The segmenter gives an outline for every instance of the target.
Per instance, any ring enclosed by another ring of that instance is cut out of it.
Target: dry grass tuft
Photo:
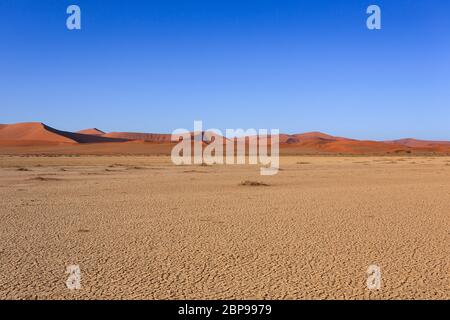
[[[241,181],[240,185],[245,186],[269,186],[268,184],[260,182],[247,180],[242,182]]]
[[[187,173],[209,173],[205,171],[194,170],[186,170],[182,172]]]
[[[109,164],[109,168],[124,167],[126,166],[124,165],[119,163],[115,163],[110,165]]]
[[[208,164],[204,162],[203,161],[200,165],[200,166],[207,167],[212,166]]]
[[[57,178],[45,177],[39,176],[37,177],[32,178],[29,180],[40,181],[56,181],[61,180]]]

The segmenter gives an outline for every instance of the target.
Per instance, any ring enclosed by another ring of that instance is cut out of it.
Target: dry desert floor
[[[450,299],[450,157],[315,157],[286,156],[281,159],[281,171],[275,176],[259,176],[259,166],[174,166],[167,156],[0,156],[0,299],[420,299]],[[79,265],[81,272],[81,290],[70,290],[66,287],[67,265]],[[380,266],[382,278],[381,290],[369,290],[366,285],[367,270],[370,265]]]

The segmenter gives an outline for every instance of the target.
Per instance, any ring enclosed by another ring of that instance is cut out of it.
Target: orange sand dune
[[[354,140],[352,139],[334,136],[319,132],[309,132],[307,133],[296,134],[292,135],[294,136],[300,140],[321,139],[338,141],[341,141],[346,140],[346,141],[350,140]]]
[[[148,155],[155,154],[170,154],[173,144],[170,134],[143,133],[133,132],[117,132],[107,133],[95,128],[83,130],[75,133],[58,130],[38,122],[31,123],[21,123],[9,125],[0,125],[0,153],[7,154],[35,153],[64,154],[144,154]],[[428,141],[412,139],[405,139],[390,141],[363,141],[334,136],[319,132],[310,132],[299,134],[279,134],[280,154],[385,154],[408,153],[416,154],[427,153],[450,154],[450,141]],[[203,142],[204,147],[209,142]],[[260,142],[264,138],[258,137]]]
[[[0,128],[0,141],[9,141],[8,144],[12,141],[19,141],[21,145],[25,141],[41,144],[44,142],[48,142],[52,144],[58,143],[63,144],[90,143],[111,142],[122,142],[127,140],[121,139],[116,139],[100,137],[99,136],[82,134],[57,130],[42,123],[36,122],[31,122],[29,123],[22,123],[7,125]]]
[[[334,153],[362,154],[371,153],[377,153],[400,152],[405,152],[409,151],[409,148],[400,146],[393,144],[386,144],[381,142],[371,141],[344,140],[334,141],[329,141],[322,139],[313,139],[303,143],[302,146],[304,147],[308,146],[325,152]]]
[[[406,138],[406,139],[393,140],[389,141],[384,141],[387,142],[385,143],[402,145],[414,148],[426,148],[440,146],[450,146],[450,141],[439,141],[423,140],[419,140],[410,138]]]
[[[309,152],[313,153],[348,154],[381,154],[404,153],[450,153],[450,142],[420,141],[423,143],[410,144],[402,143],[402,140],[386,142],[374,141],[356,140],[319,134],[315,136],[310,134],[300,134],[298,135],[291,135],[285,142],[281,144],[280,148],[285,150],[289,153],[296,153],[300,154]]]
[[[400,153],[404,152],[407,153],[411,153],[411,148],[394,144],[387,144],[382,142],[370,141],[364,141],[344,139],[340,140],[330,140],[319,138],[314,138],[302,142],[294,143],[286,143],[281,145],[280,149],[285,151],[290,154],[295,153],[301,154],[302,153],[314,153],[343,154],[377,154]]]
[[[169,134],[160,134],[148,133],[126,132],[110,132],[112,133],[108,133],[101,135],[104,137],[113,138],[117,138],[131,140],[138,140],[152,142],[170,142],[171,140],[171,135]]]
[[[78,131],[75,133],[84,134],[93,135],[97,136],[101,136],[105,134],[106,133],[96,128],[89,128],[91,129],[86,129],[79,131]]]
[[[76,143],[76,141],[67,136],[55,132],[56,130],[46,126],[44,124],[36,122],[29,123],[21,123],[3,126],[0,130],[0,140],[6,140],[11,141],[15,140],[20,141],[45,141],[61,143]]]
[[[166,143],[170,143],[172,134],[163,134],[149,133],[127,132],[112,132],[102,135],[104,137],[116,138],[120,138],[130,140],[136,140],[149,142]],[[191,132],[191,139],[194,140],[195,132]],[[202,136],[203,136],[205,132],[201,132]],[[227,139],[224,137],[222,138],[225,140]],[[200,132],[197,133],[200,135]]]
[[[279,135],[279,139],[280,143],[286,143],[290,144],[297,143],[309,140],[316,140],[318,139],[330,141],[346,141],[353,140],[348,138],[338,137],[319,132],[306,132],[308,133],[292,134],[281,134]]]

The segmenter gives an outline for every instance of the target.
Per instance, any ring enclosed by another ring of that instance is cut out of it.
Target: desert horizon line
[[[41,125],[63,132],[82,134],[90,136],[95,135],[122,134],[137,134],[168,136],[173,134],[172,132],[180,128],[176,128],[171,132],[144,131],[132,130],[113,130],[111,131],[102,129],[98,127],[94,127],[86,128],[75,131],[57,128],[42,121],[22,121],[24,122],[4,123],[0,123],[0,131],[4,126],[21,125]],[[434,143],[450,143],[450,139],[431,139],[416,137],[411,135],[409,136],[403,136],[398,138],[384,139],[370,139],[347,137],[339,135],[331,134],[326,131],[319,130],[290,132],[279,129],[279,136],[287,136],[292,137],[302,135],[317,135],[322,138],[333,138],[367,142],[373,141],[374,142],[395,142],[408,141],[406,140]],[[211,128],[202,130],[202,132],[218,130],[224,132],[226,129]],[[249,135],[237,136],[228,136],[224,134],[223,138],[234,138],[245,137]],[[236,130],[241,129],[246,130],[253,127],[241,128],[233,128]],[[198,131],[186,129],[193,133]],[[130,140],[141,140],[139,139],[127,139]],[[266,135],[270,137],[270,133]],[[266,128],[270,131],[271,128]]]

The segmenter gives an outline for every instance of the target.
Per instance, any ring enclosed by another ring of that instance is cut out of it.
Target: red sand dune
[[[76,143],[76,141],[70,138],[60,134],[56,133],[52,130],[48,130],[44,124],[36,122],[31,123],[21,123],[3,126],[0,130],[0,140],[15,141],[46,141],[60,143]]]
[[[148,133],[126,132],[110,132],[112,133],[108,133],[101,135],[104,137],[113,138],[117,138],[131,140],[138,140],[150,142],[170,142],[171,140],[171,135],[169,134],[160,134]]]
[[[351,139],[350,139],[339,137],[329,135],[324,133],[318,132],[306,132],[308,133],[294,134],[281,134],[279,135],[279,139],[280,143],[286,143],[291,144],[298,143],[309,140],[317,140],[336,141],[353,140]]]
[[[294,145],[289,145],[288,148],[306,151],[315,152],[331,153],[336,154],[336,153],[351,154],[372,154],[395,153],[403,152],[408,153],[411,148],[394,144],[387,144],[382,142],[370,141],[364,141],[345,139],[347,140],[329,140],[317,138],[304,141]]]
[[[127,140],[119,139],[104,138],[98,136],[75,133],[57,130],[42,123],[36,122],[31,122],[29,123],[22,123],[7,125],[0,128],[0,141],[9,141],[8,144],[12,141],[20,141],[21,145],[26,141],[39,144],[46,142],[53,144],[57,143],[62,144],[92,143],[109,142],[122,142]]]
[[[170,143],[171,141],[171,134],[164,134],[148,133],[126,132],[110,132],[112,133],[107,133],[101,136],[105,137],[116,138],[120,138],[130,140],[135,140],[148,142],[163,143]],[[194,140],[194,135],[196,134],[195,132],[191,132],[191,139]],[[203,135],[204,133],[203,131],[201,134]],[[201,133],[199,131],[198,134],[200,134]]]
[[[384,141],[387,142],[385,143],[402,145],[414,148],[424,148],[440,146],[450,146],[450,141],[439,141],[419,140],[411,138],[407,138],[405,139],[394,140],[388,141]]]
[[[96,128],[89,128],[91,129],[86,129],[79,131],[78,131],[75,133],[84,134],[93,135],[97,136],[101,136],[105,134],[106,133]]]
[[[410,153],[414,154],[427,153],[441,153],[450,154],[450,145],[435,145],[427,147],[412,147],[399,144],[374,141],[350,140],[343,140],[333,141],[322,139],[312,139],[310,140],[294,144],[285,144],[280,146],[280,149],[290,150],[288,153],[301,153],[305,152],[314,153],[341,154],[391,154]]]
[[[171,134],[140,133],[132,132],[117,132],[107,133],[95,128],[83,130],[76,133],[58,130],[38,122],[0,125],[0,152],[16,154],[25,153],[92,154],[169,154],[174,144],[171,140]],[[403,139],[391,141],[364,141],[332,136],[319,132],[310,132],[299,134],[279,134],[280,154],[370,154],[433,153],[450,154],[450,141],[428,141],[412,139]],[[209,144],[205,141],[203,145]]]

